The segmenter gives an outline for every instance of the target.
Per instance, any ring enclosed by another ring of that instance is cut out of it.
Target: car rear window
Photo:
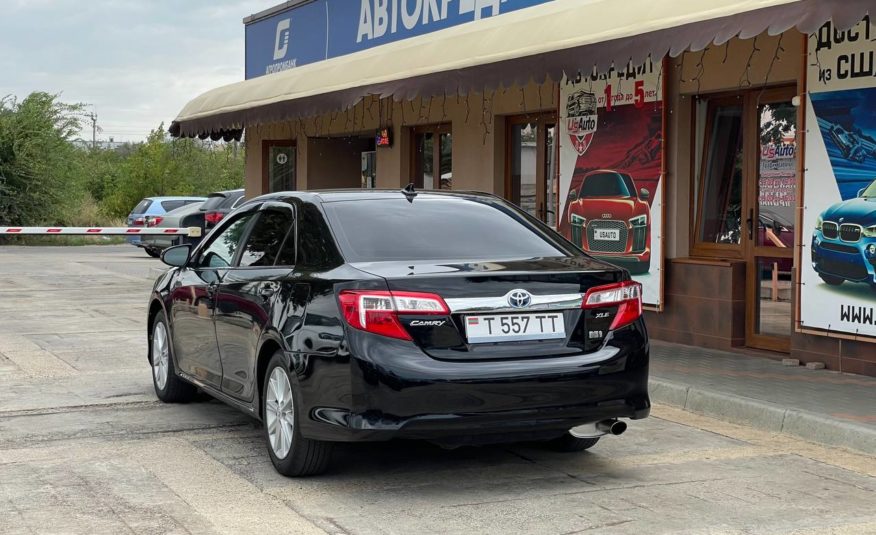
[[[152,199],[143,199],[134,208],[131,213],[134,214],[142,214],[146,212],[152,203]]]
[[[581,197],[603,196],[624,197],[631,197],[632,195],[620,174],[616,173],[602,173],[591,175],[586,177],[581,188]]]
[[[217,194],[213,195],[210,195],[206,201],[201,205],[201,211],[208,211],[217,209],[226,199],[226,196],[223,194]]]
[[[324,203],[344,257],[351,262],[368,262],[392,260],[477,260],[569,256],[523,219],[519,213],[507,206],[489,204],[472,199],[454,198],[420,198],[410,202],[402,198],[343,201]]]
[[[167,212],[174,210],[183,206],[187,203],[183,200],[167,200],[161,202],[162,208]]]
[[[231,209],[235,208],[241,204],[244,197],[242,193],[240,194],[233,194],[228,196],[225,201],[221,204],[220,209]]]

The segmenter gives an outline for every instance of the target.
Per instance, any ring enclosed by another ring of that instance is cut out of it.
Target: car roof
[[[273,201],[287,202],[292,199],[319,203],[358,200],[369,200],[406,198],[405,193],[400,189],[336,189],[332,190],[316,190],[277,192],[263,195],[250,200],[247,204],[256,202]],[[417,197],[436,199],[445,198],[492,200],[500,200],[497,196],[484,192],[456,190],[452,191],[432,190],[416,190]]]
[[[228,197],[234,195],[242,195],[246,191],[242,188],[240,189],[220,191],[214,192],[209,194],[208,197]]]
[[[146,199],[154,201],[178,200],[206,200],[206,197],[196,196],[160,196],[156,197],[147,197]]]

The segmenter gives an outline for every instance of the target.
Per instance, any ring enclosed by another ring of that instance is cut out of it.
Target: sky
[[[33,91],[59,92],[61,101],[87,104],[87,112],[95,111],[101,132],[97,139],[123,141],[141,141],[163,121],[166,128],[188,100],[209,89],[242,80],[244,76],[244,17],[279,4],[281,0],[0,0],[0,97],[11,95],[22,98]],[[91,140],[90,120],[81,137]]]

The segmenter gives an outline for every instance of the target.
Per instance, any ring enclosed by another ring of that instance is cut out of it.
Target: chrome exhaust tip
[[[615,419],[600,421],[596,425],[596,429],[606,434],[618,436],[624,433],[627,428],[627,424],[622,421]]]
[[[617,419],[609,419],[598,422],[575,427],[568,432],[578,438],[593,438],[610,434],[616,436],[623,434],[627,428],[627,424]]]

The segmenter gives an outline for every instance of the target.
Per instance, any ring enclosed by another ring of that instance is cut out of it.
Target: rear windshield
[[[167,200],[161,202],[162,208],[167,212],[172,211],[185,205],[187,201],[181,200]]]
[[[243,193],[237,193],[235,194],[231,194],[221,206],[222,209],[231,209],[235,208],[241,204],[244,198]]]
[[[402,198],[329,202],[324,205],[344,255],[349,262],[370,262],[396,260],[460,260],[515,259],[563,256],[569,256],[545,238],[515,211],[505,206],[492,206],[476,200],[457,198],[421,198],[410,203]]]
[[[234,192],[227,194],[220,194],[210,195],[201,207],[201,211],[226,210],[224,209],[230,210],[235,204],[238,201],[243,197],[243,192]]]
[[[226,199],[225,195],[210,195],[206,201],[201,205],[201,211],[208,211],[217,209]]]
[[[605,196],[622,197],[632,197],[631,193],[620,174],[614,173],[603,173],[591,175],[586,177],[581,188],[581,197]]]
[[[152,200],[148,199],[144,199],[130,212],[133,214],[142,214],[146,212],[152,203]]]

